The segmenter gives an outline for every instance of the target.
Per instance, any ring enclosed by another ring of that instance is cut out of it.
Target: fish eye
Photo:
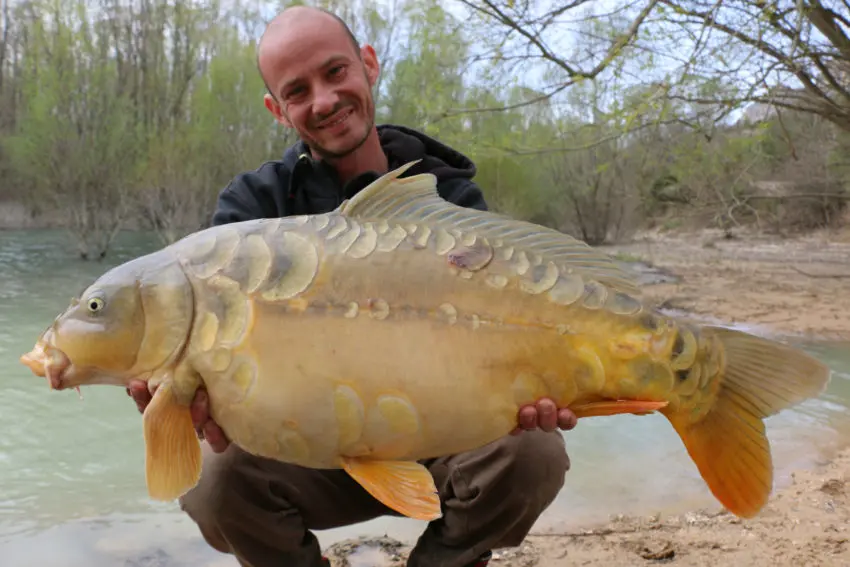
[[[99,297],[92,297],[86,300],[86,306],[89,312],[96,313],[102,310],[105,305],[105,303],[103,299]]]

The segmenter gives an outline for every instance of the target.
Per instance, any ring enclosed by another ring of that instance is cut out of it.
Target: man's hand
[[[199,438],[206,440],[215,453],[221,453],[227,448],[230,442],[222,430],[211,418],[209,412],[209,401],[207,393],[204,389],[197,390],[190,408],[193,423]],[[136,403],[138,409],[142,414],[150,402],[156,387],[149,391],[146,383],[142,381],[132,381],[127,389],[127,393]]]
[[[510,434],[516,435],[526,430],[540,429],[547,432],[553,431],[557,428],[564,430],[571,430],[577,425],[577,418],[571,410],[564,408],[559,410],[553,400],[549,398],[542,398],[535,403],[522,406],[518,413],[518,425]]]

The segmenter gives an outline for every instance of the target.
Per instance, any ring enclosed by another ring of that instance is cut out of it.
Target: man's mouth
[[[331,128],[336,126],[340,124],[346,120],[353,113],[353,109],[349,107],[339,112],[336,116],[329,120],[319,124],[317,127],[319,130]]]

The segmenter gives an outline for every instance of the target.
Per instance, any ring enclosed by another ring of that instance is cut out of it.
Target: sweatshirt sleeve
[[[459,206],[476,209],[484,211],[488,210],[488,206],[484,198],[482,191],[476,183],[468,179],[452,179],[442,184],[438,189],[439,194],[446,200]]]
[[[281,186],[286,187],[286,179],[282,179],[279,171],[273,162],[268,162],[256,170],[237,175],[219,194],[215,210],[212,217],[212,226],[276,216],[277,210],[272,196]]]

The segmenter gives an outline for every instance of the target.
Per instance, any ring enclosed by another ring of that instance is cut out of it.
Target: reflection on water
[[[121,388],[86,388],[83,402],[72,392],[50,392],[44,380],[35,379],[16,359],[30,347],[40,331],[89,282],[111,266],[157,247],[155,240],[122,234],[113,256],[103,263],[75,261],[60,232],[35,231],[31,232],[0,232],[0,432],[0,555],[3,565],[50,567],[87,567],[91,565],[236,567],[236,562],[209,549],[176,505],[150,502],[144,488],[144,458],[140,416]],[[665,418],[658,416],[624,416],[586,421],[566,437],[572,464],[564,490],[535,529],[573,527],[620,513],[651,513],[662,508],[674,512],[700,507],[718,507]],[[850,432],[850,350],[847,345],[821,343],[804,346],[838,372],[822,397],[767,420],[775,458],[778,484],[785,484],[791,471],[825,458]],[[357,535],[389,535],[411,542],[425,525],[415,520],[385,518],[351,527],[319,533],[322,544]]]

